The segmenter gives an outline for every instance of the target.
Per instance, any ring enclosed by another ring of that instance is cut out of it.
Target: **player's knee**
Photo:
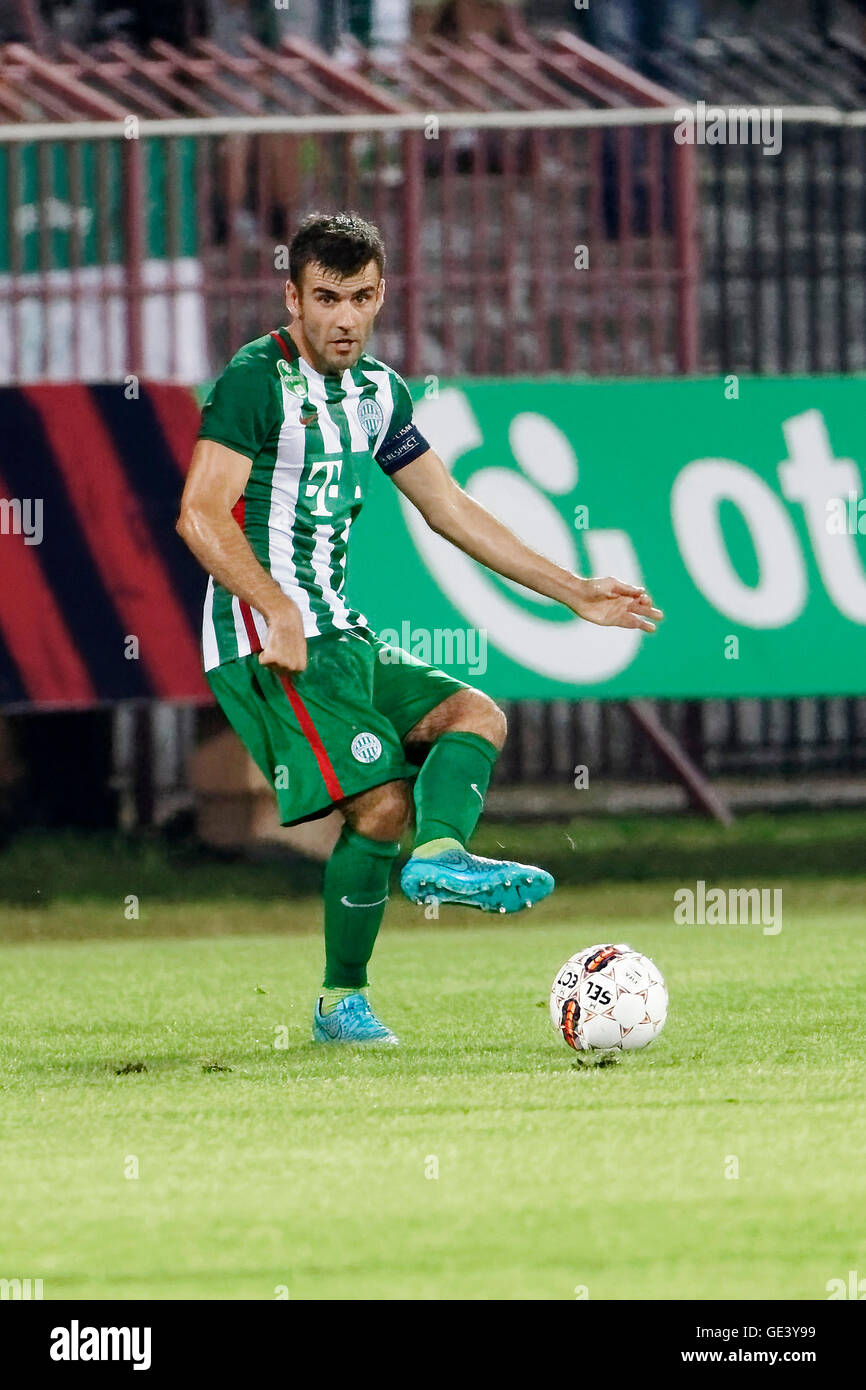
[[[485,736],[499,749],[503,748],[507,735],[507,718],[503,710],[494,702],[490,701],[491,732]]]
[[[490,697],[479,691],[471,690],[471,697],[467,699],[461,718],[455,727],[475,733],[489,741],[498,749],[503,748],[507,734],[507,721],[505,713]]]
[[[370,839],[386,841],[400,839],[407,829],[411,814],[411,797],[408,782],[396,781],[376,788],[354,799],[343,808],[345,817],[354,830]]]

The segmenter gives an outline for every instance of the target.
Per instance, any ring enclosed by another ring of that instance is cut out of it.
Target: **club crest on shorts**
[[[374,438],[381,429],[384,419],[382,408],[375,399],[368,397],[360,401],[358,407],[358,418],[368,437]]]
[[[373,763],[379,758],[382,752],[382,744],[378,737],[370,732],[362,732],[354,737],[351,744],[351,753],[356,760],[365,764]]]

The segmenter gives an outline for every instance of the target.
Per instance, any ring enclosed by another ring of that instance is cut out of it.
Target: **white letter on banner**
[[[805,567],[794,527],[782,503],[762,479],[740,463],[722,459],[704,459],[691,462],[677,476],[671,494],[672,522],[682,558],[697,588],[717,610],[737,621],[756,628],[779,628],[795,620],[803,609],[807,591]],[[758,558],[759,580],[755,588],[744,583],[732,565],[720,524],[719,503],[727,500],[737,507],[749,531]]]

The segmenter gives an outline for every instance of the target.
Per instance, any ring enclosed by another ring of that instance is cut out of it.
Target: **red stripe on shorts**
[[[247,635],[250,642],[251,653],[256,653],[262,651],[262,644],[254,622],[250,605],[240,600],[240,609],[242,618]]]
[[[344,793],[309,713],[288,677],[280,676],[281,682],[289,700],[293,711],[312,749],[329,794],[333,800],[343,799]]]

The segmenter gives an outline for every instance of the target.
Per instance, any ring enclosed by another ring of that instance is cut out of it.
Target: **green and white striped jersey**
[[[199,439],[214,440],[252,460],[247,486],[233,513],[257,559],[301,609],[306,637],[367,625],[363,615],[349,605],[344,593],[347,546],[351,525],[362,507],[372,460],[389,474],[420,456],[429,447],[412,422],[412,400],[406,384],[394,370],[367,354],[341,373],[322,375],[301,358],[287,328],[282,328],[246,344],[234,356],[212,388],[203,408]],[[266,638],[265,618],[210,577],[206,591],[203,625],[203,655],[205,671],[260,649]]]

